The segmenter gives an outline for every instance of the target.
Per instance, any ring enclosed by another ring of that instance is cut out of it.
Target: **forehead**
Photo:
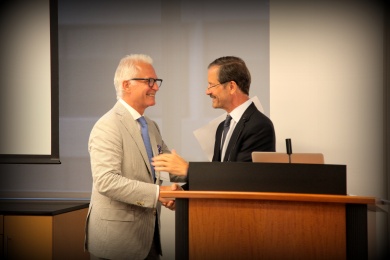
[[[143,62],[138,62],[136,65],[138,72],[137,71],[138,76],[152,77],[156,77],[156,74],[154,68],[151,64]]]
[[[209,68],[208,71],[208,77],[211,78],[218,78],[219,68],[219,66],[213,66]]]

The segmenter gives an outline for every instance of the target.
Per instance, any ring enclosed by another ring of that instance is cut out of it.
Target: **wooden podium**
[[[176,197],[176,259],[322,259],[367,259],[367,204],[375,204],[375,198],[365,197],[330,195],[279,193],[245,192],[179,191],[181,192],[162,192],[163,197]]]
[[[367,213],[368,205],[375,205],[375,198],[368,197],[348,196],[344,194],[314,194],[294,191],[295,184],[291,187],[283,186],[281,192],[257,191],[241,191],[246,188],[241,185],[240,191],[223,190],[224,182],[240,183],[244,174],[237,172],[236,177],[230,173],[228,178],[223,179],[224,174],[215,169],[221,168],[224,172],[229,166],[230,172],[244,165],[228,163],[211,164],[207,167],[203,165],[195,165],[194,169],[202,169],[207,174],[192,171],[190,162],[189,181],[189,191],[161,192],[163,197],[176,197],[176,218],[175,222],[176,236],[175,254],[177,259],[203,260],[208,259],[362,259],[368,259],[367,222]],[[275,179],[266,177],[270,170],[269,165],[265,166],[268,172],[263,172],[263,166],[252,166],[244,164],[246,174],[253,169],[257,169],[256,177],[251,179],[251,183],[247,187],[255,187],[257,176],[262,183],[260,186],[264,189],[268,181],[274,185],[269,185],[271,189],[275,188]],[[205,188],[213,185],[210,181],[218,174],[222,177],[220,182],[215,183],[216,190],[192,190],[191,187],[200,188],[203,181]],[[315,170],[309,179],[316,175]],[[208,172],[204,169],[209,169],[214,173]],[[342,182],[344,186],[343,178],[338,178]],[[292,188],[292,192],[284,191]],[[292,173],[288,169],[286,174]],[[334,183],[335,187],[341,183]],[[301,165],[297,168],[302,170]],[[299,190],[303,188],[295,187]]]

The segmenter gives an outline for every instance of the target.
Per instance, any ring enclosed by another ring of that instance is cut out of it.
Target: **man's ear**
[[[122,84],[122,89],[123,91],[127,91],[129,88],[129,84],[130,86],[129,81],[123,81]]]
[[[235,81],[230,81],[228,87],[229,85],[230,92],[233,93],[234,93],[239,89],[238,86]]]

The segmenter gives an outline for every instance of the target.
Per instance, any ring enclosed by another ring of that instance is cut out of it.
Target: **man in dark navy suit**
[[[271,120],[257,109],[253,102],[249,98],[249,90],[251,82],[251,75],[244,61],[240,58],[232,56],[228,56],[215,59],[208,67],[208,86],[205,93],[212,98],[212,107],[224,109],[227,113],[227,119],[218,126],[215,137],[214,153],[212,161],[229,162],[252,162],[251,153],[254,151],[275,151],[275,133],[273,124]],[[188,172],[188,163],[173,150],[171,154],[163,154],[153,158],[153,163],[156,171],[164,171],[182,175]]]
[[[254,151],[275,151],[275,134],[273,124],[269,118],[259,111],[249,98],[249,90],[251,82],[251,75],[244,61],[238,57],[230,56],[218,58],[208,66],[208,81],[209,85],[205,93],[212,98],[212,107],[226,110],[228,119],[225,130],[223,121],[217,128],[215,141],[213,161],[252,162],[251,153]]]

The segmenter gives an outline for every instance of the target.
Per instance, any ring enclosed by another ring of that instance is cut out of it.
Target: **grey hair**
[[[152,58],[150,56],[143,54],[130,54],[132,55],[127,55],[121,59],[115,73],[114,80],[114,84],[115,86],[117,99],[123,98],[122,97],[122,82],[127,81],[136,76],[138,71],[139,71],[139,66],[138,68],[137,63],[141,62],[149,64],[152,64],[153,62]]]

